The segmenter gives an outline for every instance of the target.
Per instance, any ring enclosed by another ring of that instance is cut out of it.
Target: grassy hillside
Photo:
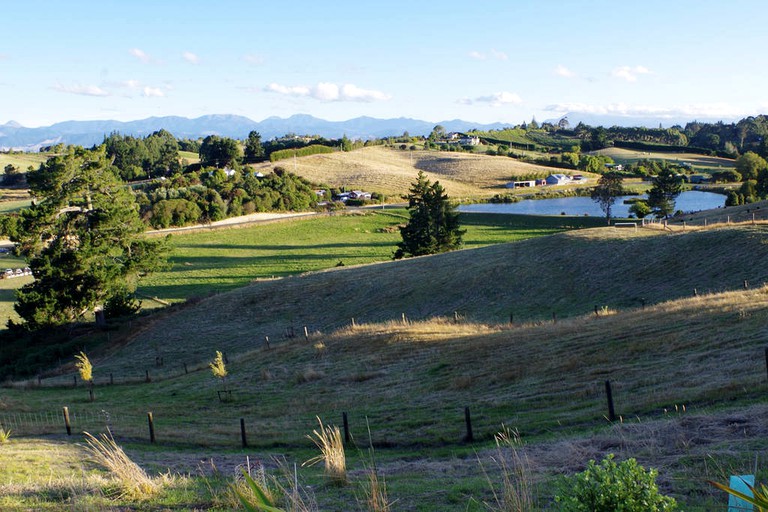
[[[674,153],[652,152],[618,148],[606,148],[593,153],[609,156],[616,162],[624,164],[636,162],[643,159],[660,160],[664,160],[674,163],[678,163],[687,162],[693,166],[694,171],[699,172],[703,171],[709,172],[726,169],[731,169],[735,167],[735,161],[731,159],[701,155],[692,153]]]
[[[203,297],[244,286],[257,279],[269,279],[335,267],[339,263],[354,265],[390,260],[397,244],[401,239],[396,226],[407,221],[407,211],[388,209],[283,221],[211,230],[207,229],[173,234],[170,241],[170,268],[143,279],[138,291],[148,309],[159,304]],[[462,222],[467,232],[464,238],[466,247],[475,247],[551,234],[565,230],[602,225],[602,220],[595,218],[544,217],[511,215],[462,214]],[[4,328],[9,317],[16,318],[12,308],[14,299],[13,290],[28,282],[29,278],[0,281],[0,329]],[[23,266],[23,261],[6,255],[0,259],[10,262],[1,268]],[[153,297],[163,302],[146,300]]]
[[[501,157],[463,153],[453,153],[437,151],[410,151],[377,147],[370,147],[346,153],[339,152],[331,154],[306,157],[279,163],[286,168],[314,182],[337,187],[357,188],[392,195],[406,194],[419,170],[424,171],[431,181],[439,180],[453,199],[473,197],[489,197],[505,190],[503,185],[518,176],[539,173],[547,175],[555,171],[551,168],[520,162],[508,157]],[[275,165],[270,163],[257,166],[261,170],[270,169]]]
[[[516,322],[552,320],[592,312],[595,307],[617,309],[634,308],[701,293],[740,289],[745,279],[754,286],[768,281],[768,268],[748,263],[768,257],[768,227],[760,225],[691,232],[627,231],[610,228],[577,231],[518,242],[375,265],[339,268],[276,280],[268,279],[178,309],[135,335],[129,345],[109,363],[111,370],[123,373],[143,367],[155,352],[168,360],[198,363],[209,356],[213,346],[233,354],[259,346],[266,335],[274,340],[283,338],[287,329],[325,332],[350,324],[353,318],[358,322],[377,322],[401,319],[403,314],[412,321],[457,313],[470,320],[495,323],[507,321],[512,313]]]
[[[479,501],[491,497],[480,463],[485,465],[494,483],[501,479],[489,438],[504,425],[519,430],[525,441],[526,475],[543,486],[538,490],[545,505],[551,497],[553,477],[581,470],[588,459],[615,453],[659,469],[663,490],[676,496],[688,511],[705,511],[725,501],[702,481],[750,469],[756,451],[765,451],[764,426],[768,411],[761,398],[767,391],[763,353],[768,315],[768,288],[696,296],[625,311],[606,311],[552,323],[509,326],[441,321],[360,324],[276,344],[270,351],[263,347],[230,357],[229,388],[234,390],[233,402],[219,403],[215,395],[219,385],[205,368],[164,381],[142,384],[96,387],[97,402],[89,403],[84,388],[0,390],[0,417],[56,411],[65,403],[79,415],[74,428],[96,430],[108,423],[129,444],[131,456],[156,471],[210,474],[211,464],[230,476],[248,453],[252,461],[269,459],[269,453],[285,456],[290,464],[308,459],[313,451],[305,435],[317,426],[315,416],[338,425],[342,411],[349,413],[352,434],[364,449],[367,423],[377,449],[378,465],[400,510],[485,510]],[[17,503],[39,498],[45,503],[61,501],[54,489],[64,487],[54,476],[77,471],[81,454],[68,443],[58,446],[22,438],[0,451],[0,461],[11,479],[1,486],[5,499]],[[311,485],[322,510],[353,509],[357,486],[338,488],[322,485],[318,470],[299,469]],[[158,505],[211,503],[201,484],[175,480]],[[607,426],[603,381],[611,380],[620,423]],[[45,476],[29,474],[16,459],[38,460],[47,448],[50,470]],[[146,438],[146,413],[150,409],[156,420],[158,446],[128,441],[131,437]],[[463,406],[471,407],[477,444],[463,445]],[[88,466],[77,475],[82,494],[102,486]],[[38,424],[21,424],[17,436],[61,430],[61,425],[45,426],[38,418]],[[365,457],[349,448],[353,482],[362,480]],[[238,418],[245,418],[252,449],[239,451]],[[98,378],[104,381],[106,372],[120,355],[95,359]],[[165,343],[198,344],[200,339],[190,336],[185,341],[165,339]],[[220,342],[207,347],[211,358]],[[229,326],[218,323],[223,338]]]
[[[27,170],[29,166],[36,168],[48,158],[52,154],[46,153],[8,153],[0,152],[0,170],[4,169],[6,165],[10,164],[24,172]]]

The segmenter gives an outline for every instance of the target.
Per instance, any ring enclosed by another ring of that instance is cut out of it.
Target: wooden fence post
[[[154,444],[156,440],[155,437],[155,431],[154,426],[153,415],[152,411],[147,413],[149,432],[150,438],[150,442]]]
[[[265,336],[265,344],[268,351],[270,348],[269,336]]]
[[[244,418],[240,418],[241,441],[243,448],[247,448],[247,440],[246,435],[245,422]]]
[[[150,374],[149,373],[149,369],[145,370],[145,382],[147,383],[151,382]]]
[[[348,417],[347,412],[343,412],[342,415],[344,434],[344,436],[345,444],[349,444],[350,440],[350,435]]]
[[[182,365],[184,366],[184,370],[185,374],[186,374],[190,373],[188,371],[188,367],[186,362]]]
[[[514,323],[514,313],[510,311],[509,320],[510,325],[513,325]]]
[[[474,441],[470,412],[470,408],[467,406],[464,410],[465,420],[466,432],[465,441],[470,443]]]
[[[66,407],[63,407],[63,414],[65,423],[66,431],[68,436],[71,436],[71,426],[68,407],[64,406]]]
[[[768,372],[768,346],[767,348],[766,346],[765,351],[766,368],[767,374]]]
[[[608,418],[610,422],[614,422],[616,418],[615,417],[615,412],[610,381],[606,379],[605,386],[608,405]]]
[[[114,384],[114,380],[113,373],[110,373],[110,385],[113,385]]]

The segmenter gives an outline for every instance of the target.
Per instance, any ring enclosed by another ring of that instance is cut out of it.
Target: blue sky
[[[255,1],[27,0],[3,2],[0,47],[0,124],[13,120],[30,127],[68,120],[115,119],[125,121],[167,115],[194,117],[209,114],[239,114],[255,120],[301,113],[336,121],[365,115],[380,118],[411,117],[434,122],[458,118],[471,121],[517,123],[532,119],[553,119],[568,111],[630,116],[681,116],[692,119],[730,118],[768,113],[767,3],[763,0],[697,1],[551,1],[423,2],[308,1],[276,2]]]

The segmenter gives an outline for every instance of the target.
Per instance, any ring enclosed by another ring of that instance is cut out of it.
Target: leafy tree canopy
[[[610,223],[611,214],[612,208],[615,203],[617,197],[623,195],[623,178],[619,173],[610,172],[602,175],[598,181],[598,185],[591,190],[591,199],[599,204],[600,208],[606,215],[607,222]]]
[[[12,239],[30,264],[35,280],[18,290],[15,308],[30,330],[78,321],[101,306],[108,308],[112,300],[124,305],[136,287],[139,277],[162,266],[165,260],[164,242],[143,238],[144,225],[139,219],[138,208],[130,191],[117,177],[106,156],[105,146],[92,150],[70,147],[66,153],[51,158],[34,171],[29,172],[27,178],[34,201],[31,207],[21,211]]]

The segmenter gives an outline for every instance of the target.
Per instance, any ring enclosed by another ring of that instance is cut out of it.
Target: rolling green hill
[[[503,244],[422,258],[356,267],[345,267],[281,279],[260,281],[225,294],[217,295],[167,313],[163,319],[132,337],[132,343],[108,364],[116,371],[139,366],[150,348],[169,360],[186,360],[193,364],[207,358],[213,345],[232,354],[253,348],[266,336],[279,340],[289,329],[326,332],[348,324],[354,319],[359,322],[377,322],[407,318],[414,320],[458,314],[475,322],[506,323],[512,314],[517,322],[550,320],[588,313],[597,308],[627,309],[702,293],[730,290],[742,287],[745,280],[755,286],[768,281],[768,268],[751,263],[768,258],[768,228],[759,225],[690,232],[666,233],[652,230],[624,231],[613,228],[582,230],[508,244]]]
[[[659,469],[662,489],[678,498],[686,511],[714,510],[725,501],[702,481],[707,478],[721,479],[752,467],[755,452],[765,452],[765,343],[768,321],[768,269],[759,263],[768,255],[768,226],[758,224],[679,232],[598,228],[408,260],[322,271],[259,283],[173,308],[134,325],[136,333],[116,346],[92,353],[97,383],[95,403],[88,402],[84,387],[71,388],[72,374],[0,391],[0,422],[15,416],[18,440],[0,453],[0,461],[15,481],[27,478],[27,486],[0,485],[6,504],[54,503],[50,510],[63,510],[70,505],[51,490],[53,476],[29,476],[16,461],[21,449],[27,461],[54,452],[52,467],[77,466],[77,450],[39,446],[35,435],[61,431],[60,422],[44,423],[39,417],[59,415],[63,404],[77,412],[76,430],[102,430],[106,421],[130,447],[130,454],[148,468],[203,474],[198,461],[215,457],[217,467],[231,476],[246,454],[263,461],[276,454],[301,463],[313,454],[306,436],[317,424],[316,416],[339,425],[342,412],[348,412],[352,436],[364,450],[368,424],[390,495],[402,510],[481,510],[490,493],[481,464],[498,480],[492,437],[504,425],[518,430],[525,440],[526,472],[537,483],[543,505],[549,501],[555,476],[580,470],[588,460],[613,452]],[[304,469],[321,510],[354,509],[357,484],[341,489],[323,485],[320,470]],[[184,509],[213,506],[210,484],[168,483],[174,493],[161,496],[156,506]],[[222,389],[206,367],[217,349],[228,353],[230,402],[219,402],[216,391]],[[611,380],[619,422],[607,425],[604,381]],[[363,479],[364,458],[349,447],[353,483]],[[477,443],[465,445],[464,407],[470,407]],[[157,446],[145,445],[148,410],[156,417]],[[88,492],[101,486],[86,467],[75,478]],[[248,429],[250,450],[238,450],[240,417]],[[106,386],[110,373],[120,385]],[[17,418],[38,417],[27,424]],[[208,494],[193,489],[208,485]]]

